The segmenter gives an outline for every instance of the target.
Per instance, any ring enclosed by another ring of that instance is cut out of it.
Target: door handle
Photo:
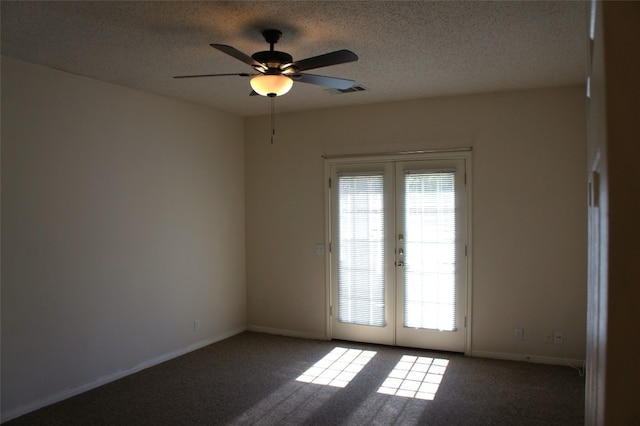
[[[399,268],[403,268],[405,266],[403,261],[399,261],[398,260],[397,265]]]

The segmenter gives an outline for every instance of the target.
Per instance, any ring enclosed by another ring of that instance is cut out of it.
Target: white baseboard
[[[575,368],[583,368],[585,360],[581,359],[571,359],[560,357],[555,357],[521,354],[516,354],[499,352],[481,351],[472,351],[466,354],[473,357],[528,362],[542,364],[567,366]],[[319,334],[310,333],[293,330],[273,328],[251,325],[247,325],[247,331],[269,334],[312,339],[317,340],[330,340],[327,336]]]
[[[487,358],[504,360],[521,361],[543,364],[568,366],[576,368],[580,368],[584,367],[584,360],[578,359],[571,359],[560,357],[553,357],[533,355],[504,353],[500,352],[478,351],[474,351],[472,350],[469,355],[475,357]]]
[[[253,325],[248,325],[246,330],[255,332],[268,334],[279,335],[290,337],[294,337],[311,339],[316,340],[329,340],[326,335],[321,334],[309,333],[296,330],[281,329],[265,327]]]
[[[143,362],[131,368],[124,370],[99,378],[97,380],[69,389],[67,389],[44,398],[36,400],[26,405],[1,413],[0,421],[5,422],[41,408],[77,395],[153,366],[157,365],[177,357],[233,336],[246,330],[245,326],[226,332],[217,334],[207,339],[195,343],[183,348],[158,356]]]

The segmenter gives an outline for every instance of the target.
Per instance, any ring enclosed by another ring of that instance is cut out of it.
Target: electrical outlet
[[[562,344],[563,342],[563,333],[560,331],[555,331],[554,334],[554,343],[557,344]]]
[[[544,339],[545,343],[553,343],[553,333],[550,331],[548,331],[544,333]]]
[[[521,328],[515,328],[514,333],[514,339],[517,340],[522,340],[523,338],[523,329]]]
[[[196,319],[195,321],[194,319],[194,331],[198,331],[200,327],[200,321]]]

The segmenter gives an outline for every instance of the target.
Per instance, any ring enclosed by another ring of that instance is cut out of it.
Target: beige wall
[[[15,415],[245,329],[246,305],[244,233],[244,134],[243,119],[205,108],[3,58],[2,66],[2,419]],[[200,320],[200,329],[194,332],[194,319]]]
[[[321,155],[370,153],[408,150],[473,147],[473,282],[472,347],[467,350],[477,355],[555,362],[585,357],[586,277],[586,194],[585,99],[583,87],[562,88],[412,101],[277,115],[275,144],[271,145],[269,116],[252,118],[246,121],[246,167],[248,323],[251,329],[296,335],[322,337],[326,336],[326,293],[324,257],[314,254],[314,243],[325,242],[323,168]],[[564,345],[544,344],[544,332],[558,330],[564,332]],[[524,328],[524,340],[516,341],[513,337],[514,327]]]

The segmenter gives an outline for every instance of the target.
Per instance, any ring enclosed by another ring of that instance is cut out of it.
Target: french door
[[[464,152],[448,157],[442,155],[389,157],[382,159],[358,159],[328,160],[327,166],[330,182],[328,195],[330,255],[329,259],[330,325],[331,338],[404,346],[464,352],[466,345],[468,254],[468,189],[467,170],[470,166],[470,153]]]

